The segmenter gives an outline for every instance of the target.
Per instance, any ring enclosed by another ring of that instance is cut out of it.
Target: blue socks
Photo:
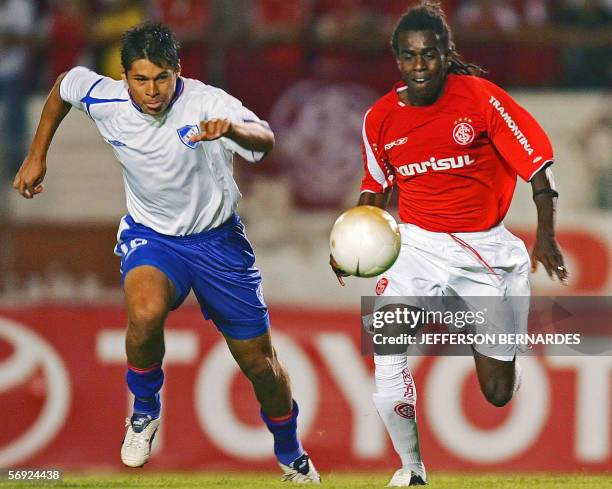
[[[148,368],[141,369],[128,365],[128,370],[126,376],[126,380],[129,388],[135,397],[134,404],[134,413],[146,414],[154,418],[159,417],[161,406],[159,392],[163,384],[164,376],[161,364],[156,364]]]
[[[266,424],[269,430],[273,434],[274,440],[274,452],[278,460],[285,465],[289,465],[295,460],[305,453],[303,448],[297,436],[297,419],[299,412],[298,406],[294,399],[292,409],[286,416],[278,417],[268,417],[263,411],[260,411],[261,418]]]
[[[129,388],[135,397],[134,404],[134,413],[150,415],[153,419],[159,417],[161,407],[159,392],[163,384],[164,376],[160,363],[145,369],[141,369],[128,365],[126,380]],[[285,465],[289,465],[305,453],[297,435],[297,419],[299,412],[298,406],[294,399],[291,411],[286,416],[276,417],[268,417],[264,412],[260,411],[261,417],[274,437],[274,452],[279,462]]]

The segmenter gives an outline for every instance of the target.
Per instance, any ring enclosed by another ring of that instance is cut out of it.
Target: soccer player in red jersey
[[[523,242],[506,230],[502,222],[510,205],[518,176],[532,185],[538,220],[536,242],[531,255],[531,267],[534,272],[540,261],[550,276],[566,282],[567,272],[554,232],[554,217],[557,194],[550,169],[553,159],[551,144],[539,124],[502,89],[481,77],[483,70],[474,65],[464,63],[457,53],[443,12],[437,2],[423,1],[402,16],[392,36],[392,46],[402,80],[370,108],[363,120],[363,149],[365,170],[359,204],[386,207],[392,187],[399,192],[399,211],[402,245],[398,261],[378,280],[376,309],[399,308],[397,297],[489,296],[505,298],[529,295],[529,255]],[[405,354],[375,354],[375,376],[377,391],[372,397],[402,462],[402,468],[395,473],[389,486],[425,485],[426,473],[420,455],[415,413],[416,391]],[[519,380],[515,365],[516,347],[510,346],[500,354],[477,346],[473,350],[478,379],[484,396],[494,406],[505,406],[513,396]],[[526,332],[528,308],[522,307],[503,317],[503,328],[509,332]],[[332,266],[342,284],[343,274],[332,260]]]

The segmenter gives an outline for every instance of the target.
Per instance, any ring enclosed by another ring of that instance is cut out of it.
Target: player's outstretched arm
[[[251,151],[267,153],[272,150],[274,143],[274,135],[272,131],[263,125],[255,122],[233,122],[227,119],[213,119],[200,122],[200,134],[195,135],[190,139],[194,142],[215,140],[221,137],[226,137],[234,141],[243,148]]]
[[[563,285],[567,283],[568,273],[561,251],[555,237],[555,223],[556,201],[558,194],[555,189],[552,171],[549,167],[540,171],[532,178],[531,182],[533,193],[533,199],[536,205],[538,220],[535,245],[531,253],[532,272],[537,270],[538,262],[542,263],[548,274],[552,279],[555,275]]]
[[[14,179],[13,186],[23,197],[30,199],[43,191],[42,182],[46,172],[46,156],[55,132],[72,106],[61,99],[59,91],[60,83],[66,73],[62,73],[57,79],[46,100],[36,132],[28,153]]]

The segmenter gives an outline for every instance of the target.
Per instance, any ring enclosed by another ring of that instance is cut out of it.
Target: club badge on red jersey
[[[468,145],[472,143],[475,137],[475,130],[471,124],[472,120],[468,118],[461,118],[454,121],[455,126],[452,133],[454,141],[458,144],[462,146]]]

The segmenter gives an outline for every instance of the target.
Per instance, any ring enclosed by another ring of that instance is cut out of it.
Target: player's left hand
[[[191,137],[191,142],[208,141],[212,141],[224,136],[228,136],[233,131],[232,122],[227,119],[211,119],[211,120],[200,121],[200,133]]]
[[[568,271],[564,263],[564,259],[554,236],[545,236],[537,235],[535,244],[531,254],[531,271],[534,272],[538,269],[538,262],[542,263],[551,280],[556,276],[562,285],[567,285],[568,275]]]

